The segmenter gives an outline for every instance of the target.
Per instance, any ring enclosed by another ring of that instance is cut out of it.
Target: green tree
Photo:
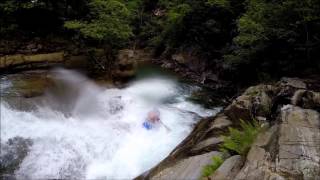
[[[132,35],[132,29],[129,24],[130,13],[125,4],[119,1],[113,0],[93,0],[88,4],[90,13],[89,17],[84,20],[74,20],[65,22],[65,27],[69,29],[77,30],[82,37],[106,43],[112,46],[116,46],[127,41]]]
[[[283,72],[287,73],[294,72],[298,73],[300,69],[306,69],[315,65],[318,56],[320,29],[319,19],[320,15],[320,0],[308,0],[304,1],[294,0],[268,1],[270,0],[247,0],[246,11],[238,20],[238,30],[239,34],[234,38],[234,42],[237,48],[230,54],[225,56],[225,60],[239,72],[242,73],[249,72],[248,77],[253,77],[253,74],[257,74],[261,72],[266,72],[279,77]]]

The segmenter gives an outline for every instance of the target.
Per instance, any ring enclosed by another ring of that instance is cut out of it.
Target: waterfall
[[[36,101],[35,106],[32,110],[24,111],[16,109],[1,101],[1,145],[0,162],[3,166],[16,163],[17,167],[11,175],[19,179],[129,179],[133,178],[154,166],[167,156],[191,131],[195,123],[202,117],[211,116],[218,112],[219,108],[209,110],[187,100],[194,88],[164,77],[155,77],[138,80],[131,83],[126,87],[121,89],[99,86],[81,74],[70,70],[58,69],[51,73],[56,85],[47,91],[40,101]],[[172,130],[169,131],[162,127],[154,130],[146,130],[142,126],[148,112],[155,108],[159,110],[161,121]]]

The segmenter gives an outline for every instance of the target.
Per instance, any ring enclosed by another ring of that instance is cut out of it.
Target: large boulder
[[[252,180],[259,179],[263,180],[276,179],[280,180],[289,179],[296,179],[315,180],[320,179],[320,118],[320,114],[316,111],[308,109],[303,109],[299,107],[291,105],[287,105],[282,107],[279,119],[281,124],[274,126],[267,131],[259,135],[256,141],[251,148],[247,156],[245,165],[237,175],[235,179],[238,180]]]
[[[292,98],[291,99],[291,103],[294,105],[302,107],[308,109],[313,109],[320,110],[320,93],[318,92],[311,91],[305,90],[297,90],[294,94]]]
[[[115,69],[114,67],[113,74],[115,78],[126,80],[125,79],[133,77],[136,73],[137,68],[139,64],[147,63],[148,62],[152,60],[151,53],[145,50],[121,49],[123,50],[119,50],[116,60]]]
[[[279,139],[278,143],[279,145],[278,163],[276,169],[279,173],[286,174],[292,177],[299,177],[302,179],[320,179],[320,114],[316,111],[302,108],[290,105],[282,107],[281,114],[282,125],[280,126]]]
[[[291,78],[285,77],[280,80],[280,85],[283,87],[287,86],[290,87],[298,89],[305,89],[307,88],[307,84],[304,81],[304,80],[297,78]]]
[[[265,132],[260,134],[257,138],[255,142],[252,146],[246,158],[246,161],[244,166],[234,179],[237,180],[267,180],[271,179],[278,180],[284,180],[284,178],[275,172],[274,169],[275,164],[274,161],[274,157],[277,153],[273,151],[276,149],[276,142],[277,138],[276,138],[278,130],[278,126],[276,125]]]
[[[299,94],[300,93],[306,90],[307,90],[308,85],[307,84],[304,80],[297,78],[282,78],[277,84],[277,85],[280,89],[280,90],[277,95],[278,99],[281,100],[281,104],[290,104],[292,100],[292,98],[298,90]]]
[[[257,85],[259,86],[254,86],[249,88],[240,96],[233,101],[231,105],[229,105],[225,110],[225,114],[233,121],[238,123],[239,119],[248,120],[258,117],[266,117],[270,115],[272,106],[273,100],[277,92],[277,88],[275,86],[269,85]]]

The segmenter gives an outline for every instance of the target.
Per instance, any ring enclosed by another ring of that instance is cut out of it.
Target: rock
[[[228,117],[223,114],[222,114],[220,115],[219,115],[215,118],[213,123],[209,129],[210,131],[212,130],[219,129],[223,129],[231,125],[232,125],[232,123],[229,119]]]
[[[135,71],[137,66],[137,62],[135,58],[135,54],[134,50],[127,49],[123,49],[118,52],[118,54],[116,62],[116,66],[113,72],[114,76],[121,79],[126,78],[124,79],[132,77],[135,75]]]
[[[314,109],[319,110],[320,108],[320,92],[308,91],[306,94],[305,99],[303,99],[303,105],[302,107],[310,109]]]
[[[194,152],[209,148],[214,146],[217,147],[218,145],[219,144],[223,142],[223,138],[219,137],[213,137],[206,139],[202,141],[196,145],[195,146],[191,151],[195,151]]]
[[[257,116],[267,117],[271,112],[272,103],[277,91],[277,88],[273,86],[269,85],[257,85],[259,86],[254,86],[249,88],[245,91],[243,95],[240,96],[235,100],[225,109],[225,114],[234,122],[238,122],[240,118],[241,119],[246,120],[251,120],[251,119],[256,117]]]
[[[306,91],[307,90],[297,90],[296,92],[295,90],[293,97],[291,99],[291,104],[296,105],[300,104],[301,101],[303,96],[304,96],[304,95]]]
[[[121,62],[118,63],[132,63],[130,62],[129,62],[131,58],[132,59],[134,56],[134,50],[128,49],[124,49],[119,51],[117,59]]]
[[[30,44],[26,46],[26,49],[30,50],[33,49],[34,49],[38,46],[35,44]]]
[[[309,109],[313,109],[320,110],[320,93],[318,92],[303,90],[297,90],[294,94],[292,98],[291,99],[291,103],[294,105]]]
[[[288,86],[299,89],[305,89],[307,88],[307,84],[302,80],[298,78],[288,78],[284,77],[286,78],[282,78],[280,82],[281,86]]]
[[[27,155],[31,146],[32,146],[32,142],[30,139],[26,139],[19,137],[15,137],[10,139],[5,143],[7,144],[1,144],[0,148],[1,152],[0,157],[0,179],[3,175],[7,174],[11,174],[18,168],[20,164]]]
[[[253,112],[255,116],[263,116],[265,117],[269,115],[270,113],[273,101],[278,90],[277,87],[270,85],[259,85],[248,88],[244,93],[246,95],[253,96]]]
[[[168,62],[163,64],[162,63],[161,67],[164,68],[170,69],[174,67],[174,65],[172,63]]]
[[[222,140],[218,138],[226,133],[225,128],[231,125],[236,126],[240,118],[244,120],[257,119],[266,125],[253,143],[248,153],[243,166],[241,168],[239,157],[233,157],[226,160],[210,178],[216,180],[228,179],[241,180],[293,180],[297,179],[312,180],[320,180],[320,96],[319,87],[314,80],[303,80],[296,78],[283,78],[280,82],[275,85],[261,85],[250,87],[240,96],[233,101],[229,106],[212,121],[212,118],[206,119],[199,122],[194,130],[169,156],[165,161],[148,172],[147,178],[162,179],[194,179],[198,178],[200,170],[197,163],[193,158],[200,158],[202,153],[214,150]],[[194,170],[197,175],[192,174]]]
[[[320,114],[316,111],[308,109],[303,109],[299,107],[290,105],[286,105],[281,110],[280,118],[281,122],[280,125],[275,125],[264,133],[260,134],[255,142],[252,146],[247,156],[245,165],[237,175],[235,179],[241,180],[243,179],[250,180],[259,179],[263,180],[276,179],[305,179],[307,180],[320,179]]]
[[[206,62],[201,58],[197,56],[193,49],[188,49],[190,50],[185,50],[187,51],[177,53],[171,56],[171,59],[175,62],[180,65],[183,65],[180,67],[186,67],[190,70],[196,72],[202,72],[205,70]]]
[[[233,156],[224,161],[222,165],[215,171],[213,175],[210,176],[210,179],[215,180],[233,180],[240,170],[241,169],[244,162],[242,157],[240,155],[236,155],[234,156]]]
[[[123,50],[119,50],[115,66],[114,70],[113,68],[113,73],[114,77],[118,78],[118,80],[122,80],[120,79],[126,80],[132,77],[136,74],[137,66],[138,68],[139,63],[145,63],[152,60],[151,53],[144,50],[137,50],[125,49],[121,49]]]
[[[186,59],[182,53],[178,54],[171,55],[173,56],[171,58],[175,61],[181,64],[184,64],[188,62],[187,59],[187,57]]]
[[[41,44],[38,44],[37,47],[37,49],[41,50],[43,47]]]
[[[164,169],[149,179],[160,180],[179,179],[183,179],[198,180],[201,176],[202,171],[203,167],[211,163],[211,158],[216,155],[220,155],[220,153],[215,151],[212,152],[196,156],[192,156],[186,159],[181,160],[170,167]]]
[[[267,180],[271,179],[280,180],[284,180],[284,178],[275,172],[274,168],[275,164],[273,160],[275,154],[274,150],[276,149],[277,138],[276,137],[278,131],[278,127],[279,126],[275,125],[265,132],[259,135],[256,140],[249,152],[247,156],[245,164],[241,170],[234,179],[237,180]]]
[[[0,57],[0,68],[7,68],[7,67],[20,65],[34,63],[63,63],[64,59],[64,52],[57,52],[55,53],[42,54],[30,55],[25,55],[19,54],[21,55],[9,55],[2,57]]]
[[[314,110],[302,109],[302,108],[290,105],[282,107],[281,113],[281,117],[282,123],[280,128],[279,137],[279,161],[276,168],[279,173],[288,174],[293,177],[300,177],[304,179],[312,179],[316,177],[320,179],[320,114]]]
[[[228,106],[225,110],[225,114],[233,121],[231,122],[239,122],[240,119],[247,120],[253,119],[252,118],[252,111],[253,105],[252,101],[251,96],[243,95],[244,96],[240,96],[232,102],[232,104]]]
[[[22,98],[22,101],[24,101],[23,97],[28,98],[43,95],[46,89],[50,87],[52,87],[53,83],[52,79],[48,75],[47,71],[43,71],[40,70],[36,71],[26,71],[22,73],[6,75],[6,78],[10,84],[11,85],[3,89],[2,97],[13,97]]]
[[[69,56],[64,63],[65,67],[69,68],[78,69],[84,69],[89,67],[89,64],[88,57],[83,55],[79,55],[77,56]]]

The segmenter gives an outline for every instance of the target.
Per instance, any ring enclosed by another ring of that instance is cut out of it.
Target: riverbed
[[[187,83],[183,83],[176,78],[157,74],[147,75],[133,80],[121,88],[115,87],[107,83],[99,83],[78,72],[64,69],[56,69],[46,73],[41,85],[32,81],[30,76],[25,75],[14,78],[7,76],[2,76],[0,85],[1,95],[1,137],[0,170],[1,176],[23,179],[131,179],[153,167],[168,155],[191,131],[194,126],[201,118],[215,115],[220,109],[219,107],[207,109],[201,105],[189,100],[193,92],[198,91],[200,87]],[[160,119],[170,130],[161,126],[157,129],[149,130],[144,129],[142,125],[148,112],[155,109],[160,112]],[[25,95],[21,89],[31,86],[33,93]],[[43,74],[31,76],[38,80]]]

